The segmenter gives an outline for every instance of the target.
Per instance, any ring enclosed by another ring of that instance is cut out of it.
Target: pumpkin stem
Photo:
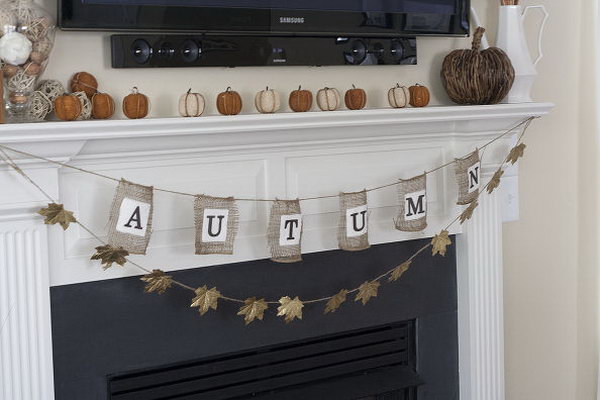
[[[300,84],[298,90],[300,91],[301,90],[301,86]]]
[[[226,92],[227,92],[231,91],[231,87],[227,87]]]
[[[191,94],[191,90],[193,89],[189,88],[187,92],[187,94]]]
[[[138,88],[134,86],[132,89],[132,93],[135,94],[139,93],[138,92]]]
[[[355,89],[356,89],[356,87],[353,83],[352,85],[352,88]]]
[[[266,91],[270,90],[269,89],[268,85],[267,87],[266,85]]]
[[[396,85],[397,88],[400,88],[400,86],[398,82]]]
[[[480,49],[483,35],[485,32],[485,28],[481,27],[477,27],[477,28],[474,34],[472,45],[472,50],[477,51]]]

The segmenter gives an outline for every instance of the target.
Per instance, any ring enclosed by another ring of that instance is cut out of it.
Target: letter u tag
[[[239,212],[235,201],[232,197],[226,198],[221,198],[202,195],[196,196],[194,208],[196,232],[196,254],[233,254],[235,238],[237,234],[238,226]]]
[[[357,251],[366,249],[370,247],[368,236],[368,215],[367,192],[365,191],[350,193],[340,193],[339,199],[340,201],[340,218],[338,230],[338,245],[340,249],[350,251]]]

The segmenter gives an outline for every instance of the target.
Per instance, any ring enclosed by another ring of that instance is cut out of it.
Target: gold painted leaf
[[[508,156],[507,161],[512,163],[514,165],[519,159],[523,157],[526,146],[523,142],[513,148],[510,152]]]
[[[166,275],[164,271],[158,270],[154,270],[149,274],[140,279],[148,284],[144,288],[145,293],[152,293],[156,292],[160,295],[164,293],[173,285],[172,276]]]
[[[463,223],[471,219],[475,210],[478,206],[478,202],[477,200],[473,200],[469,205],[462,213],[459,218],[461,224],[465,224]]]
[[[41,208],[37,213],[45,217],[45,224],[53,225],[56,224],[60,224],[63,229],[66,230],[72,222],[76,222],[73,212],[65,210],[63,204],[50,203],[47,208]]]
[[[431,243],[432,245],[432,255],[441,254],[439,255],[445,256],[447,247],[453,243],[449,237],[449,233],[447,230],[443,230],[437,235],[433,238]]]
[[[100,260],[102,265],[105,270],[111,268],[113,263],[123,266],[127,261],[126,257],[129,255],[129,252],[121,247],[117,248],[113,247],[109,245],[103,245],[95,248],[96,252],[91,258],[91,260]]]
[[[377,297],[380,284],[378,281],[365,281],[360,287],[357,295],[354,301],[361,301],[364,306],[372,297]]]
[[[207,286],[204,286],[195,290],[196,296],[193,300],[193,302],[190,307],[198,307],[199,311],[202,316],[207,313],[210,309],[217,310],[217,300],[221,297],[221,293],[214,286],[212,289],[208,289]]]
[[[327,314],[331,312],[335,312],[346,300],[347,298],[348,290],[344,289],[343,289],[335,295],[328,301],[325,309],[324,314]]]
[[[394,282],[401,278],[401,277],[410,267],[412,263],[412,259],[407,261],[401,264],[393,270],[389,278],[389,282]]]
[[[285,322],[290,323],[296,318],[302,320],[302,310],[304,306],[303,302],[297,297],[292,299],[286,295],[279,300],[280,305],[277,310],[278,312],[277,316],[281,316],[285,317]]]
[[[491,180],[490,181],[487,186],[487,190],[488,194],[490,194],[496,189],[500,186],[501,179],[504,173],[504,172],[501,167],[495,173]]]
[[[262,321],[264,316],[264,312],[268,309],[268,305],[264,298],[257,300],[255,296],[244,300],[244,306],[240,307],[239,311],[236,315],[242,316],[243,314],[245,323],[247,325],[257,319]]]

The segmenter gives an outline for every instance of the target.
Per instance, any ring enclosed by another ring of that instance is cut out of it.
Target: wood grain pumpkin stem
[[[481,27],[478,27],[475,32],[474,35],[472,45],[472,50],[477,51],[480,49],[483,36],[485,32],[485,28]]]

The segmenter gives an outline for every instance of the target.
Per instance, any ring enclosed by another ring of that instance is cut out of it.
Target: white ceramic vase
[[[519,6],[500,6],[499,15],[497,39],[497,46],[506,52],[512,62],[515,72],[515,80],[511,90],[504,102],[511,103],[518,103],[533,102],[530,93],[535,80],[537,76],[536,66],[543,57],[542,46],[543,33],[549,15],[543,5],[527,6],[523,9]],[[524,28],[524,21],[529,10],[538,9],[544,13],[544,18],[538,34],[538,57],[533,61],[526,40]]]

